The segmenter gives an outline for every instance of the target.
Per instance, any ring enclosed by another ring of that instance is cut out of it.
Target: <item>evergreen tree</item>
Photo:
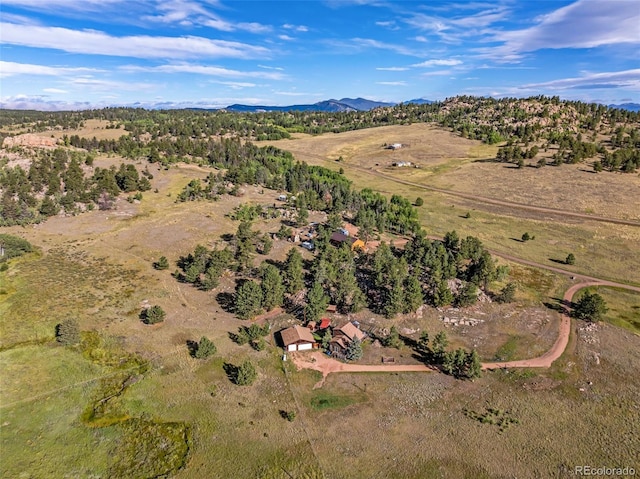
[[[449,342],[445,332],[441,331],[436,334],[433,340],[431,349],[432,355],[432,360],[437,363],[441,363],[445,356],[445,352]]]
[[[356,336],[348,346],[346,353],[346,359],[350,361],[355,361],[361,359],[363,355],[362,344],[360,340]]]
[[[66,319],[56,326],[56,341],[64,345],[71,346],[80,343],[81,338],[80,335],[80,331],[78,321],[74,319]]]
[[[234,383],[241,386],[250,385],[257,379],[257,372],[254,365],[247,359],[239,366],[237,368],[235,372]]]
[[[399,281],[395,281],[391,289],[387,291],[385,296],[384,313],[387,318],[391,318],[402,311],[404,307],[405,292],[402,283]]]
[[[216,353],[217,349],[214,343],[207,338],[208,337],[203,336],[198,343],[197,348],[195,352],[195,357],[199,359],[204,359]]]
[[[163,270],[168,269],[169,265],[169,263],[166,257],[165,256],[161,256],[158,260],[158,261],[153,263],[154,268],[158,270]]]
[[[48,217],[56,215],[60,210],[60,206],[49,196],[45,196],[43,199],[39,209],[39,213],[44,216]]]
[[[305,316],[308,321],[317,321],[326,310],[329,303],[329,298],[325,293],[323,288],[319,282],[315,282],[311,288],[307,293],[307,303],[305,307]]]
[[[576,260],[574,255],[573,253],[569,253],[565,260],[565,263],[568,265],[574,265]]]
[[[328,350],[330,341],[332,340],[332,336],[331,329],[327,328],[324,333],[321,339],[321,344],[324,351]]]
[[[297,248],[294,247],[289,250],[285,264],[286,291],[290,294],[294,294],[301,290],[304,286],[303,265],[303,260],[301,255]]]
[[[500,303],[510,303],[514,301],[515,297],[516,288],[516,284],[510,281],[500,292],[496,298],[496,301]]]
[[[573,313],[576,318],[592,322],[599,322],[608,311],[605,300],[599,294],[586,291],[584,294],[574,305]]]
[[[446,280],[441,280],[443,281],[439,281],[434,294],[434,305],[438,307],[446,306],[452,304],[454,300],[453,294]]]
[[[390,347],[400,349],[403,344],[399,336],[399,332],[395,325],[391,327],[389,335],[384,338],[382,342],[385,347]]]
[[[268,263],[263,269],[261,286],[263,297],[263,307],[268,311],[283,304],[284,300],[284,287],[282,278],[278,268]]]
[[[474,349],[468,353],[465,361],[464,370],[464,376],[469,379],[477,378],[481,376],[482,366],[479,356],[476,349]]]
[[[466,282],[460,289],[456,298],[456,305],[459,307],[464,307],[469,306],[473,304],[477,301],[477,289],[476,285],[470,282]]]
[[[241,283],[236,290],[235,299],[235,311],[237,316],[242,319],[249,319],[257,315],[261,310],[263,299],[263,293],[261,287],[254,281],[249,280]]]
[[[155,305],[147,309],[144,309],[141,314],[142,320],[147,324],[154,324],[158,323],[163,322],[166,316],[166,312],[158,305]]]
[[[423,305],[424,301],[424,296],[422,290],[422,286],[416,275],[410,275],[405,279],[404,288],[404,305],[403,312],[408,313],[417,311],[419,307]]]

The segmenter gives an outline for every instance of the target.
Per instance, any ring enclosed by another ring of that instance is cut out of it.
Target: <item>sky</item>
[[[361,97],[378,101],[398,102],[420,98],[439,100],[458,95],[504,97],[557,96],[564,99],[611,104],[640,101],[640,3],[636,0],[545,0],[445,1],[321,0],[257,1],[202,0],[0,0],[0,107],[46,110],[97,108],[108,106],[141,106],[146,108],[223,107],[231,104],[272,105],[307,104],[329,99]]]

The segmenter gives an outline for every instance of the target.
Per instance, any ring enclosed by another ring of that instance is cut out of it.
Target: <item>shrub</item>
[[[565,260],[565,263],[568,265],[574,265],[575,263],[575,257],[573,253],[569,253]]]
[[[217,352],[217,349],[214,343],[207,338],[208,337],[203,336],[200,340],[198,344],[197,348],[195,352],[195,357],[199,359],[205,359]]]
[[[78,321],[74,319],[67,319],[59,323],[56,327],[56,341],[64,345],[74,345],[80,343],[81,338],[80,335],[80,331]]]
[[[418,207],[422,206],[424,204],[424,200],[420,197],[418,197],[415,202],[415,206]]]
[[[157,261],[153,263],[153,267],[158,270],[163,270],[168,269],[169,265],[167,258],[165,256],[161,256]]]
[[[141,319],[147,324],[155,324],[165,321],[166,313],[159,305],[155,305],[147,309],[144,309],[141,313]]]

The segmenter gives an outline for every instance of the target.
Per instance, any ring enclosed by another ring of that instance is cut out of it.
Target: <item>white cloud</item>
[[[421,74],[421,77],[442,76],[444,76],[452,74],[452,70],[442,70],[440,71],[436,71],[428,72]]]
[[[95,79],[91,77],[81,77],[70,80],[70,83],[75,86],[89,89],[93,91],[107,91],[122,90],[138,92],[141,91],[146,91],[157,88],[159,85],[146,82],[134,82],[118,81]]]
[[[64,94],[69,93],[68,91],[60,89],[54,88],[44,88],[43,91],[47,93],[60,94]]]
[[[61,67],[11,62],[0,61],[0,77],[5,77],[15,75],[36,75],[59,76],[82,73],[100,72],[104,70],[80,67]]]
[[[381,71],[395,71],[400,72],[409,70],[409,68],[405,67],[377,67],[376,70]]]
[[[592,89],[615,88],[628,88],[640,90],[640,69],[634,69],[625,71],[613,72],[585,73],[581,77],[558,79],[546,82],[526,84],[521,87],[523,89],[547,89],[554,90],[577,89]]]
[[[284,24],[282,27],[285,29],[292,30],[299,32],[306,32],[310,29],[307,26],[301,25]]]
[[[416,64],[410,65],[413,67],[423,67],[444,66],[454,66],[462,64],[462,61],[455,59],[435,59],[433,60],[429,60]]]
[[[119,70],[130,72],[148,72],[171,73],[189,73],[230,78],[260,78],[274,80],[280,80],[285,79],[285,75],[278,72],[244,71],[234,70],[216,66],[202,65],[183,63],[171,64],[149,67],[145,67],[134,65],[121,66]]]
[[[252,88],[258,86],[257,84],[245,82],[241,82],[221,81],[215,81],[214,83],[220,84],[223,85],[228,86],[233,89],[235,89]]]
[[[266,48],[242,43],[208,39],[203,37],[190,36],[174,37],[136,35],[119,37],[95,30],[75,30],[57,27],[46,27],[0,23],[3,43],[32,47],[56,49],[74,53],[142,58],[217,58],[221,57],[238,58],[263,58],[270,53]]]
[[[354,45],[361,47],[366,47],[375,48],[379,49],[392,51],[398,54],[412,56],[417,56],[416,52],[408,48],[403,45],[394,44],[383,42],[373,39],[355,38],[351,41],[353,41]]]
[[[271,70],[283,71],[285,69],[281,67],[276,67],[264,65],[258,64],[260,65],[256,65],[260,68]]]
[[[426,43],[428,42],[428,39],[426,37],[422,36],[416,36],[414,39],[414,40],[419,42]]]
[[[271,31],[272,27],[255,22],[242,22],[234,23],[226,20],[210,10],[207,6],[201,3],[188,0],[165,0],[157,3],[157,8],[160,13],[156,15],[147,15],[142,17],[144,20],[169,24],[192,25],[202,25],[222,31],[229,32],[241,30],[253,33],[265,33]],[[219,2],[207,2],[211,6],[220,6]]]
[[[605,2],[598,0],[580,0],[536,19],[537,24],[527,29],[501,32],[495,34],[493,41],[498,41],[504,44],[497,47],[477,50],[487,57],[499,60],[513,61],[521,58],[522,53],[536,51],[541,49],[580,48],[592,48],[606,45],[625,44],[640,44],[640,9],[637,2],[625,0],[609,0]]]
[[[395,86],[405,86],[408,84],[404,81],[382,81],[378,82],[375,82],[380,85]]]
[[[294,38],[284,34],[278,36],[279,39],[285,41],[290,41],[294,40]]]
[[[93,10],[102,8],[106,5],[110,4],[125,3],[126,0],[45,0],[3,0],[3,4],[26,8],[36,8],[40,10],[69,9],[84,11],[87,10]]]

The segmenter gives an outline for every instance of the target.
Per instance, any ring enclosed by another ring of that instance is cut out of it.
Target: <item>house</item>
[[[337,311],[337,305],[329,304],[326,309],[326,312],[329,313],[335,314]]]
[[[315,344],[315,340],[310,330],[307,328],[297,325],[296,325],[280,332],[283,344],[286,351],[300,351],[313,349]]]
[[[367,335],[352,323],[350,322],[341,327],[333,329],[333,336],[329,344],[329,349],[333,355],[344,356],[346,353],[352,341],[356,338],[361,341],[363,341]]]
[[[336,246],[340,246],[344,243],[348,244],[352,250],[359,249],[357,248],[364,249],[365,245],[362,240],[349,236],[347,236],[339,232],[334,232],[330,238],[330,242]]]
[[[398,167],[407,167],[412,165],[413,164],[409,161],[402,161],[394,163],[393,162],[393,166]]]
[[[302,247],[310,251],[313,251],[315,248],[315,246],[313,242],[311,241],[305,241],[301,243],[301,245]]]

